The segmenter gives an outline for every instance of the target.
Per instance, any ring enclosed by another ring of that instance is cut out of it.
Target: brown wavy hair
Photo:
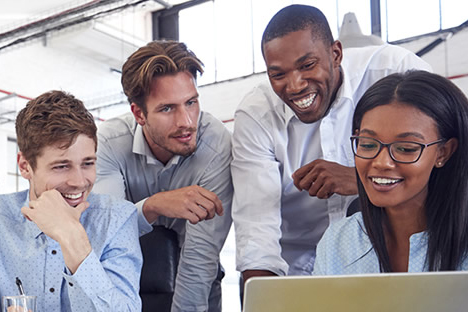
[[[26,107],[21,110],[16,119],[16,127],[17,141],[19,149],[30,164],[33,170],[36,169],[37,162],[37,157],[40,156],[43,148],[49,146],[58,146],[63,149],[70,147],[74,142],[79,134],[84,134],[93,139],[97,147],[96,127],[93,117],[84,106],[83,102],[77,99],[73,95],[60,91],[51,91],[41,95],[27,103]]]
[[[153,41],[142,47],[132,54],[123,65],[121,82],[123,87],[124,92],[130,103],[135,103],[142,110],[145,115],[147,114],[146,99],[150,94],[152,81],[159,76],[175,74],[179,72],[189,71],[196,80],[198,73],[203,74],[203,64],[196,56],[193,52],[189,50],[185,44],[175,41]]]

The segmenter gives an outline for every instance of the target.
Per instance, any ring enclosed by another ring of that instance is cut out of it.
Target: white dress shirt
[[[233,138],[233,158],[231,169],[234,187],[233,210],[233,219],[236,231],[237,267],[238,271],[251,270],[268,270],[279,275],[306,275],[312,273],[317,243],[330,223],[341,218],[346,214],[346,208],[356,196],[342,196],[335,194],[326,200],[311,196],[305,191],[299,192],[294,185],[291,175],[299,168],[316,159],[322,159],[351,167],[355,164],[350,142],[352,117],[357,102],[366,90],[376,81],[392,73],[415,69],[431,70],[430,66],[412,53],[396,46],[385,45],[362,48],[344,49],[342,65],[343,81],[327,116],[314,123],[308,124],[302,123],[293,112],[273,91],[268,81],[261,83],[246,95],[236,111]]]
[[[109,120],[101,125],[98,131],[97,180],[93,190],[97,192],[111,194],[128,200],[136,204],[138,210],[140,235],[150,232],[153,228],[147,221],[142,212],[143,203],[150,196],[159,192],[173,190],[192,185],[198,185],[215,193],[223,203],[224,215],[193,225],[185,220],[160,216],[153,225],[162,225],[177,232],[182,249],[178,269],[172,307],[172,311],[207,311],[211,287],[217,275],[219,262],[219,254],[230,229],[231,221],[232,183],[229,167],[231,160],[231,144],[230,133],[221,122],[206,112],[201,112],[199,117],[197,139],[197,149],[192,155],[185,157],[175,155],[165,166],[154,157],[144,137],[141,126],[137,124],[134,117],[131,113]]]

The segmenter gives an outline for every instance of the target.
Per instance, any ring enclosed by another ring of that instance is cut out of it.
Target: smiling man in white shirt
[[[279,11],[268,24],[262,38],[262,50],[269,80],[257,86],[246,95],[236,111],[233,138],[233,158],[231,169],[234,187],[233,216],[236,232],[237,258],[237,269],[242,272],[244,280],[253,276],[272,275],[307,275],[313,271],[316,245],[330,222],[343,217],[349,204],[355,197],[357,189],[353,155],[349,139],[351,132],[351,122],[355,105],[365,90],[378,80],[393,72],[402,72],[414,68],[431,70],[429,65],[410,52],[394,46],[386,45],[343,50],[340,41],[334,41],[327,21],[322,12],[314,7],[303,5],[291,5]]]

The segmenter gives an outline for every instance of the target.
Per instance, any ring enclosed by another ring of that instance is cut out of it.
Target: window
[[[17,147],[16,140],[8,138],[6,146],[6,160],[7,164],[6,169],[6,179],[4,180],[5,184],[1,183],[0,186],[0,193],[10,193],[26,189],[29,187],[28,181],[21,176],[17,168]]]
[[[371,35],[370,0],[331,0],[214,0],[180,11],[179,16],[179,39],[187,44],[205,64],[205,73],[199,80],[200,85],[265,71],[265,67],[260,45],[263,32],[269,20],[280,9],[288,5],[296,3],[316,6],[324,13],[328,20],[334,37],[338,38],[339,31],[344,15],[349,12],[354,12],[364,35]],[[468,9],[468,1],[451,0],[381,0],[382,39],[390,42],[457,26],[466,21]]]

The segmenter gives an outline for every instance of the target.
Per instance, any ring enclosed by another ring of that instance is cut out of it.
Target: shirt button
[[[53,255],[57,254],[57,251],[56,250],[52,250],[51,254],[52,252],[52,256]]]
[[[69,282],[69,286],[73,287],[75,285],[71,282]]]
[[[55,290],[54,288],[50,288],[49,290],[52,294]]]

